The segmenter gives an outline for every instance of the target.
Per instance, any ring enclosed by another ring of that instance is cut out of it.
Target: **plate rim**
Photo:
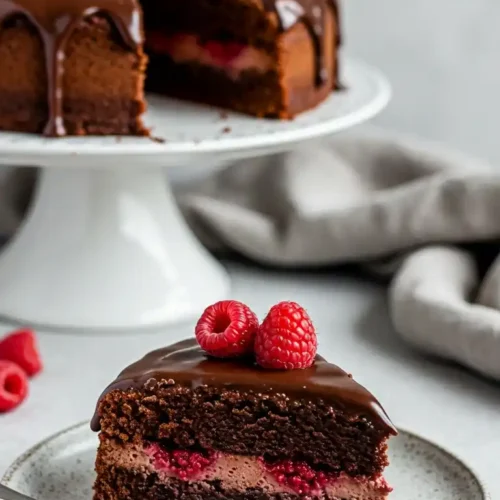
[[[0,479],[0,484],[7,486],[15,474],[31,456],[50,442],[63,436],[81,427],[89,426],[89,421],[85,420],[74,424],[50,435],[28,449],[15,459],[8,467]],[[473,467],[460,455],[450,451],[433,440],[400,426],[396,426],[399,433],[403,433],[415,439],[422,440],[433,446],[440,452],[457,462],[469,472],[476,481],[480,490],[484,500],[493,500],[492,496],[486,482],[480,473]]]

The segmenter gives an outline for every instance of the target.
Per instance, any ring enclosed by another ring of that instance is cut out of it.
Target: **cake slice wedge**
[[[383,470],[388,465],[387,440],[396,430],[378,401],[349,375],[338,367],[317,356],[310,367],[298,370],[273,370],[261,368],[252,357],[233,359],[219,359],[208,356],[193,338],[150,353],[124,370],[101,396],[92,423],[93,431],[99,431],[100,444],[96,462],[95,500],[232,499],[276,499],[383,500],[391,490],[383,477]]]

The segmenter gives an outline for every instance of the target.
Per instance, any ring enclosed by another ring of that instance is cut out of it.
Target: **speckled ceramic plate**
[[[40,500],[91,500],[92,491],[94,459],[98,441],[96,435],[90,431],[89,426],[85,422],[54,435],[28,451],[9,468],[2,481],[7,486]],[[485,487],[475,473],[459,459],[431,442],[406,431],[400,431],[399,436],[390,440],[390,463],[386,475],[394,490],[390,500],[490,500]]]

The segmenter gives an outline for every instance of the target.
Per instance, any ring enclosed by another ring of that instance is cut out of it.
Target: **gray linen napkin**
[[[485,164],[433,145],[394,135],[372,134],[361,136],[347,136],[309,145],[291,153],[243,161],[177,191],[178,199],[187,219],[202,241],[213,250],[229,249],[261,263],[279,266],[314,266],[337,263],[358,262],[392,278],[389,290],[391,315],[395,328],[409,343],[426,352],[456,361],[485,375],[500,379],[500,258],[492,264],[485,274],[479,271],[477,254],[462,244],[486,241],[495,242],[500,236],[500,172]],[[12,175],[4,184],[0,198],[6,206],[0,208],[0,230],[10,231],[16,222],[16,216],[25,205],[27,180]]]

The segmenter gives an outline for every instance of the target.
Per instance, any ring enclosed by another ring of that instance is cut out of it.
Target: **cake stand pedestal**
[[[23,226],[0,258],[0,288],[5,294],[0,306],[0,311],[8,317],[24,323],[66,327],[101,328],[132,328],[182,320],[211,302],[223,298],[228,294],[229,281],[223,269],[200,244],[185,223],[166,181],[165,171],[158,167],[136,169],[125,166],[114,168],[43,169],[39,181],[33,205]]]
[[[34,165],[42,167],[34,201],[22,226],[0,255],[0,316],[13,322],[53,329],[72,329],[90,331],[144,329],[172,324],[192,318],[211,303],[229,296],[229,279],[223,268],[202,246],[187,226],[177,206],[167,181],[165,168],[222,163],[238,159],[290,150],[299,143],[340,131],[371,118],[387,104],[390,96],[390,87],[378,72],[362,64],[350,62],[345,65],[344,78],[349,90],[331,96],[324,104],[290,122],[257,119],[202,106],[152,96],[146,123],[153,127],[153,135],[167,139],[164,143],[145,138],[98,137],[50,139],[24,134],[0,133],[0,162],[9,165]]]

